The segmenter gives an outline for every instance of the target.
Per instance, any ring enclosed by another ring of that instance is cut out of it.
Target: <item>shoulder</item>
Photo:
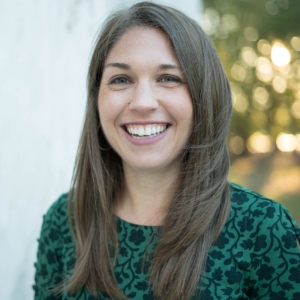
[[[60,223],[67,220],[68,216],[68,203],[67,205],[68,199],[68,193],[64,193],[66,194],[63,194],[52,204],[44,216],[44,222],[56,222]]]
[[[59,299],[50,293],[51,288],[57,285],[58,282],[62,281],[63,270],[65,263],[65,249],[71,245],[72,241],[72,237],[69,228],[67,205],[68,194],[63,194],[52,204],[46,213],[43,218],[43,222],[38,243],[37,259],[35,265],[35,283],[33,287],[35,292],[35,299]]]
[[[299,290],[300,276],[299,270],[300,266],[300,253],[296,242],[300,237],[300,232],[295,222],[286,208],[282,205],[255,192],[236,184],[230,183],[231,195],[231,210],[230,215],[217,241],[210,250],[207,264],[208,275],[215,280],[222,280],[222,285],[227,288],[221,290],[229,296],[234,296],[239,292],[244,295],[249,295],[251,299],[261,299],[268,296],[273,299],[297,299]]]
[[[242,205],[248,208],[253,206],[256,207],[262,208],[267,207],[278,207],[281,205],[280,204],[255,192],[247,188],[231,182],[228,184],[230,185],[231,199],[232,207],[235,208],[239,207]]]
[[[70,235],[70,229],[68,215],[68,193],[61,195],[50,207],[46,213],[43,217],[43,222],[41,230],[39,242],[53,245],[53,246],[57,247],[61,245],[65,239],[65,235]]]
[[[296,240],[295,237],[300,238],[300,230],[288,210],[283,205],[265,197],[257,193],[246,188],[230,182],[231,192],[231,214],[228,221],[234,223],[236,227],[241,233],[256,234],[260,233],[269,235],[273,234],[285,240],[287,236],[291,242],[295,247]]]
[[[263,220],[266,218],[273,219],[279,216],[287,218],[297,228],[298,228],[295,222],[289,212],[285,207],[285,206],[275,201],[261,195],[249,189],[233,183],[230,183],[231,198],[231,202],[232,210],[242,212],[238,215],[247,215],[258,220]]]

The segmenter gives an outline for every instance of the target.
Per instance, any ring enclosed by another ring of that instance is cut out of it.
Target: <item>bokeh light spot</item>
[[[267,58],[263,57],[258,57],[256,60],[256,74],[258,78],[262,81],[267,82],[271,81],[273,77],[273,69],[272,64]]]
[[[257,108],[261,109],[265,109],[269,107],[270,106],[269,99],[269,94],[267,90],[263,87],[256,87],[253,91],[253,98],[255,101],[254,103]]]
[[[253,49],[250,47],[244,47],[242,50],[242,51],[241,55],[246,64],[252,67],[254,67],[257,56]]]
[[[286,78],[291,78],[293,77],[292,72],[292,66],[289,64],[279,67],[276,68],[279,70],[280,74],[281,74]]]
[[[239,26],[239,23],[237,17],[231,14],[226,14],[222,17],[221,22],[224,26],[225,25],[229,32],[233,32],[238,30]]]
[[[272,1],[269,1],[265,4],[265,8],[268,13],[272,15],[277,15],[279,10],[278,9],[277,5]]]
[[[274,145],[271,137],[268,135],[263,134],[259,132],[254,132],[249,138],[247,142],[247,148],[250,152],[255,153],[267,153],[273,151],[274,147]]]
[[[297,140],[297,146],[295,150],[299,152],[300,152],[300,134],[296,134],[295,136]]]
[[[294,49],[298,51],[300,51],[300,38],[298,37],[293,37],[291,40],[291,44]]]
[[[228,28],[222,24],[218,25],[220,26],[217,26],[216,36],[220,39],[226,39],[228,36]]]
[[[215,27],[219,24],[220,20],[220,16],[218,12],[215,9],[209,8],[205,10],[205,15],[209,21],[211,25],[211,26]]]
[[[246,76],[246,71],[244,67],[239,64],[234,64],[231,69],[231,74],[234,79],[238,81],[244,81]]]
[[[297,147],[298,145],[298,141],[296,137],[292,134],[284,133],[280,133],[277,138],[276,140],[276,144],[278,149],[283,152],[290,152],[294,151]]]
[[[245,143],[243,138],[239,136],[233,136],[229,141],[229,145],[228,143],[229,149],[233,154],[239,155],[243,153],[245,149]]]
[[[256,29],[253,27],[249,27],[251,26],[244,28],[244,35],[247,40],[252,41],[252,42],[257,41],[258,37],[258,33]]]
[[[295,101],[291,107],[291,112],[293,116],[297,119],[300,119],[300,101],[299,99]]]
[[[235,110],[240,113],[245,113],[247,111],[249,104],[249,102],[246,95],[242,93],[237,93],[239,94],[234,94],[234,98],[233,105]]]
[[[272,82],[273,87],[276,92],[280,93],[284,93],[286,89],[287,85],[287,81],[285,79],[280,76],[275,76]]]
[[[267,41],[263,39],[262,39],[258,41],[257,46],[258,50],[264,55],[269,55],[271,52],[272,48],[268,41]]]
[[[218,12],[215,9],[209,8],[207,9],[206,9],[204,14],[200,17],[199,22],[203,29],[208,35],[212,35],[215,34],[216,30],[216,27],[219,25],[220,21],[220,16]]]
[[[277,42],[273,45],[271,53],[271,58],[273,63],[278,66],[282,66],[286,65],[290,62],[291,58],[289,51],[287,49],[282,43]]]
[[[286,125],[290,123],[290,116],[289,109],[284,105],[280,105],[282,106],[278,107],[275,113],[275,118],[276,122],[282,125]]]

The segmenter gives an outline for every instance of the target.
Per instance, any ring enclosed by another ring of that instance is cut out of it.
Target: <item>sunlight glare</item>
[[[292,134],[284,133],[280,133],[277,138],[276,140],[276,144],[278,149],[283,152],[290,152],[294,151],[297,147],[298,145],[298,141],[296,137]]]
[[[290,62],[291,58],[289,51],[286,48],[282,43],[276,42],[273,46],[272,48],[271,55],[272,62],[277,66],[282,66],[286,65]]]

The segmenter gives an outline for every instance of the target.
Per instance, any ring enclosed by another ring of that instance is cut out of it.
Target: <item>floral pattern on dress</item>
[[[296,240],[300,238],[300,230],[285,207],[254,192],[240,186],[231,183],[231,213],[217,241],[211,246],[207,260],[206,271],[191,299],[196,300],[234,299],[289,300],[300,300],[300,254]],[[100,292],[98,297],[93,296],[83,287],[74,296],[67,293],[61,296],[55,296],[51,289],[68,276],[74,267],[76,260],[74,243],[68,222],[67,209],[67,194],[63,194],[51,207],[44,217],[39,243],[37,258],[34,290],[35,294],[35,300],[82,300],[111,299],[106,295]],[[119,253],[115,270],[116,278],[120,288],[129,299],[138,300],[155,300],[148,281],[149,271],[151,267],[151,256],[159,237],[159,227],[149,226],[142,226],[130,223],[116,217],[116,222],[119,244]]]

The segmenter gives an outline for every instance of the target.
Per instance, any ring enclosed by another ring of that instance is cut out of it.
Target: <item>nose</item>
[[[129,104],[129,108],[134,111],[141,112],[139,113],[144,113],[155,110],[159,107],[159,104],[156,97],[155,87],[150,84],[152,83],[146,82],[142,83],[141,81],[141,83],[137,84],[135,88],[134,88],[130,97]]]

